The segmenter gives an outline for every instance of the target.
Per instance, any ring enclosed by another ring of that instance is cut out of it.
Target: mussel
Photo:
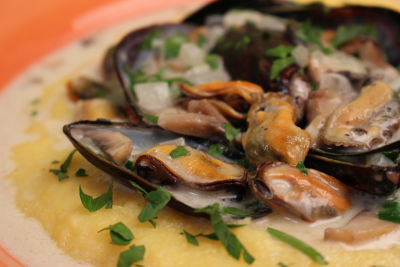
[[[305,173],[301,172],[296,166],[292,166],[282,162],[273,162],[262,165],[258,170],[256,178],[250,181],[250,186],[255,195],[262,201],[266,203],[274,209],[280,211],[284,211],[298,216],[308,221],[314,221],[320,219],[334,217],[347,210],[351,207],[349,199],[349,192],[346,186],[333,177],[312,169],[307,169]]]
[[[202,142],[187,136],[183,137],[156,127],[146,127],[128,123],[113,123],[99,119],[98,121],[83,121],[64,126],[64,132],[73,144],[87,160],[104,171],[126,182],[132,180],[148,190],[154,190],[161,186],[173,195],[170,205],[181,211],[192,213],[193,209],[203,207],[218,202],[223,206],[236,206],[246,210],[246,204],[254,200],[253,196],[248,196],[246,191],[247,177],[247,170],[241,166],[215,158],[200,149],[207,149]],[[178,147],[185,151],[185,155],[172,156],[171,152]]]

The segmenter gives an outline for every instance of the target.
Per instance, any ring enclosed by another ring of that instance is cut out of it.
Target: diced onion
[[[160,111],[173,105],[172,99],[168,85],[168,83],[164,82],[154,82],[150,83],[143,83],[134,85],[134,90],[136,94],[139,106],[144,113],[154,114],[158,114]]]
[[[240,11],[231,11],[226,14],[223,18],[223,24],[226,28],[233,26],[239,27],[244,25],[249,22],[255,24],[257,28],[264,30],[278,31],[282,32],[285,30],[286,26],[285,22],[281,19],[277,17],[269,15],[265,15],[259,12],[255,11],[246,10]]]
[[[334,72],[348,71],[348,72],[360,74],[367,74],[367,70],[363,63],[358,59],[348,54],[341,52],[336,52],[327,55],[322,53],[321,51],[317,50],[311,54],[313,58],[320,62],[321,65]]]
[[[203,63],[205,58],[206,52],[194,43],[184,43],[181,47],[179,52],[178,59],[178,60],[182,65],[187,66],[195,66]]]
[[[308,60],[309,54],[308,50],[305,46],[301,45],[299,45],[295,47],[295,48],[291,53],[292,55],[295,59],[298,65],[302,68],[306,67],[308,64]]]

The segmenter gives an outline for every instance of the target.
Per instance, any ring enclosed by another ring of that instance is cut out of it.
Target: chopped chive
[[[282,241],[299,250],[305,254],[309,257],[314,261],[322,265],[327,265],[328,263],[322,255],[313,248],[308,245],[302,241],[292,236],[278,230],[271,228],[267,228],[267,232],[272,236]]]

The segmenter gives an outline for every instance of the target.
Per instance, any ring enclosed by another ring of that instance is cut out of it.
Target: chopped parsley
[[[88,176],[85,169],[80,168],[75,174],[76,177],[86,177]]]
[[[129,267],[134,263],[139,261],[143,259],[145,253],[145,249],[144,245],[138,246],[133,245],[129,247],[129,249],[124,251],[120,253],[117,265],[117,267]]]
[[[99,233],[106,230],[110,230],[110,236],[113,244],[120,245],[128,245],[134,237],[134,236],[130,230],[130,229],[125,226],[122,222],[118,222],[118,223],[111,225],[108,227],[104,228],[97,232]]]
[[[145,206],[141,212],[138,216],[138,220],[141,222],[149,221],[155,228],[157,224],[152,220],[156,217],[157,213],[165,207],[171,199],[171,195],[168,191],[161,187],[154,191],[148,192],[143,188],[133,181],[129,181],[131,185],[135,187],[148,201]]]
[[[225,122],[224,124],[225,132],[225,136],[228,141],[232,142],[235,138],[240,132],[240,129],[238,129],[234,128],[231,124]]]
[[[368,36],[372,38],[372,39],[376,39],[377,35],[377,30],[375,26],[373,25],[352,25],[348,26],[342,25],[343,26],[339,26],[331,43],[336,48],[340,46],[345,43],[363,36]]]
[[[211,206],[207,206],[207,207],[195,210],[195,212],[200,213],[206,213],[210,215],[210,220],[216,236],[222,243],[229,254],[236,259],[238,260],[242,254],[246,263],[250,264],[254,262],[253,256],[247,251],[243,245],[224,222],[222,218],[218,203],[216,203]]]
[[[55,160],[50,163],[52,164],[58,164],[60,162],[57,160]]]
[[[212,70],[214,70],[218,69],[218,56],[213,54],[207,54],[205,57],[205,62],[209,65]]]
[[[285,57],[287,58],[282,58],[274,60],[271,68],[270,75],[270,79],[273,80],[277,79],[282,70],[294,63],[296,62],[295,58],[293,57]]]
[[[197,45],[202,48],[207,41],[206,37],[202,34],[199,34],[197,42]]]
[[[193,235],[184,230],[184,232],[183,232],[185,235],[186,239],[188,242],[189,243],[190,243],[196,246],[199,246],[199,242],[197,241],[196,236]]]
[[[67,170],[69,166],[71,161],[74,154],[77,150],[75,148],[68,156],[66,160],[64,161],[60,167],[60,169],[50,169],[49,171],[53,173],[57,176],[58,176],[58,180],[61,181],[68,178],[69,177],[67,174]],[[52,163],[52,164],[56,164],[54,160]],[[58,164],[58,161],[57,162]]]
[[[180,49],[182,44],[183,44],[189,41],[188,38],[188,37],[181,33],[177,33],[173,35],[172,35],[167,38],[166,37],[165,46],[165,59],[169,59],[177,57],[179,54]]]
[[[172,150],[169,154],[171,157],[175,159],[175,158],[179,158],[181,157],[190,155],[190,152],[183,146],[177,146],[176,148]]]
[[[33,116],[33,117],[38,115],[38,111],[37,110],[33,110],[35,111],[32,111],[30,115]]]
[[[158,116],[157,116],[150,114],[143,114],[143,117],[147,120],[155,124],[159,123],[158,122]]]
[[[212,155],[217,157],[223,154],[227,149],[227,147],[225,145],[221,144],[211,144],[206,152]]]
[[[308,175],[308,172],[303,162],[299,161],[297,164],[297,168],[301,171],[300,172],[306,175]]]
[[[301,76],[305,76],[305,72],[304,69],[300,68],[298,71],[298,72]]]
[[[251,37],[248,35],[246,35],[242,37],[235,45],[235,49],[237,50],[241,49],[246,46],[250,43],[251,43]]]
[[[395,199],[388,200],[383,203],[381,207],[381,209],[378,214],[379,219],[392,222],[395,223],[400,224],[400,209],[399,204],[396,197]]]
[[[271,57],[281,58],[285,58],[286,57],[293,51],[295,47],[290,45],[291,46],[285,45],[279,45],[271,49],[268,49],[264,51],[264,55]]]
[[[385,157],[389,159],[394,163],[396,164],[397,162],[397,160],[400,154],[400,151],[391,151],[389,152],[382,152],[382,153]]]
[[[139,49],[142,50],[147,50],[152,48],[152,44],[153,40],[161,37],[161,30],[162,29],[158,28],[149,33],[142,41],[139,46]]]
[[[134,169],[133,161],[129,160],[125,163],[125,168],[129,169],[129,170],[133,171]]]
[[[328,263],[322,255],[313,248],[308,245],[302,241],[292,236],[278,230],[272,228],[268,228],[266,231],[272,236],[282,241],[299,250],[305,254],[309,257],[314,261],[322,265],[327,265]]]
[[[280,267],[289,267],[287,265],[281,262],[279,262],[278,265]]]
[[[313,25],[312,25],[310,20],[305,21],[307,22],[302,23],[300,27],[297,29],[295,33],[296,37],[302,41],[316,45],[322,52],[326,54],[330,54],[332,51],[329,49],[324,47],[320,41],[321,29],[320,27]]]
[[[34,99],[29,103],[32,105],[36,105],[40,103],[40,99],[38,98]]]
[[[105,205],[107,209],[111,209],[113,204],[113,194],[112,190],[113,188],[113,184],[111,184],[107,192],[94,199],[93,197],[88,195],[84,193],[80,185],[79,189],[80,197],[80,198],[83,205],[88,211],[92,212],[96,211],[100,209]]]

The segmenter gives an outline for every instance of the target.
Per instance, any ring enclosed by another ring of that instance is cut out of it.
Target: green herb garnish
[[[243,257],[246,263],[250,264],[254,262],[254,259],[248,252],[236,236],[235,236],[224,222],[222,218],[221,214],[219,210],[219,205],[220,204],[216,203],[211,206],[207,206],[207,207],[195,210],[195,212],[200,213],[206,213],[210,215],[210,220],[215,233],[218,238],[224,246],[229,254],[233,257],[238,260],[243,252]]]
[[[227,147],[225,145],[221,144],[211,144],[206,152],[212,155],[217,157],[223,154],[227,149]]]
[[[120,253],[117,265],[117,267],[129,267],[134,263],[139,261],[143,259],[145,252],[145,248],[142,244],[142,246],[137,246],[133,245],[127,250]]]
[[[88,195],[84,193],[80,185],[79,189],[80,193],[80,198],[83,205],[88,211],[92,212],[96,211],[100,209],[105,205],[107,209],[111,209],[113,204],[112,200],[113,196],[113,191],[112,193],[113,185],[114,184],[111,184],[107,192],[94,199],[93,198],[93,197]]]
[[[88,176],[85,169],[80,168],[75,174],[76,177],[86,177]]]
[[[382,152],[383,155],[389,159],[394,163],[396,164],[397,162],[397,160],[400,154],[400,151],[392,151],[388,152]]]
[[[327,265],[328,263],[322,255],[314,249],[302,241],[292,236],[278,230],[272,228],[268,228],[266,231],[272,236],[282,241],[299,250],[305,254],[309,257],[314,261],[322,265]]]
[[[192,244],[196,246],[199,246],[199,244],[196,238],[197,237],[193,235],[184,230],[184,232],[183,232],[185,235],[187,241]]]
[[[29,103],[32,105],[36,105],[40,103],[40,99],[38,98],[34,99]]]
[[[246,46],[250,43],[251,43],[251,37],[248,35],[243,36],[235,45],[235,48],[236,50],[241,49]]]
[[[343,26],[339,26],[331,43],[336,48],[340,46],[345,43],[363,36],[368,36],[374,39],[376,39],[377,35],[377,30],[375,26],[373,25],[353,25],[347,26],[341,25]]]
[[[177,33],[173,35],[172,35],[167,38],[166,37],[165,46],[165,59],[169,59],[177,57],[179,54],[180,49],[182,44],[188,42],[188,37],[181,33]]]
[[[60,162],[57,160],[55,160],[50,163],[54,164],[58,164]]]
[[[162,29],[158,28],[154,30],[147,35],[140,44],[139,47],[140,50],[147,50],[152,48],[152,44],[153,40],[161,37],[161,30]]]
[[[285,58],[286,57],[293,51],[295,47],[294,46],[280,45],[270,49],[268,49],[264,51],[264,55],[271,57],[281,58]]]
[[[158,122],[158,117],[154,115],[150,114],[143,114],[143,117],[149,121],[155,124],[159,123]]]
[[[37,110],[33,110],[35,111],[32,111],[30,115],[33,116],[33,117],[38,115],[38,111]]]
[[[206,42],[207,41],[206,37],[202,34],[199,34],[197,42],[197,45],[202,48]]]
[[[299,161],[297,164],[297,168],[301,171],[300,172],[306,175],[308,175],[308,172],[303,162]]]
[[[301,76],[305,76],[305,72],[304,69],[300,68],[298,71],[298,72]]]
[[[207,64],[209,65],[212,70],[214,70],[218,69],[218,56],[213,54],[207,54],[204,59]]]
[[[138,216],[139,221],[142,222],[150,221],[153,225],[153,227],[155,227],[155,223],[151,221],[157,216],[156,215],[157,213],[167,205],[171,198],[171,194],[163,188],[160,186],[157,190],[153,191],[150,192],[145,195],[145,197],[148,201],[146,205],[139,215]]]
[[[287,265],[281,262],[280,263],[279,261],[278,266],[283,267],[289,267]]]
[[[297,38],[305,42],[307,42],[316,45],[322,52],[326,54],[330,54],[332,52],[330,49],[323,47],[323,46],[320,40],[321,30],[321,28],[317,26],[313,25],[312,25],[310,20],[305,21],[307,22],[302,23],[300,27],[296,30],[295,34]]]
[[[231,142],[232,141],[234,140],[236,136],[240,133],[240,129],[238,129],[234,128],[231,124],[227,123],[224,123],[225,132],[225,136],[227,140]]]
[[[275,80],[278,77],[282,70],[294,63],[296,62],[295,58],[293,57],[285,57],[287,58],[283,58],[274,60],[270,71],[270,78],[271,80]]]
[[[111,225],[108,227],[104,228],[97,232],[99,233],[106,230],[110,230],[110,235],[112,242],[113,243],[117,245],[128,245],[134,237],[132,233],[129,228],[126,227],[122,222],[118,222],[118,223]]]
[[[237,216],[241,217],[245,217],[252,216],[253,214],[253,213],[240,210],[240,209],[233,207],[223,207],[222,210],[223,213]]]
[[[382,207],[378,214],[379,219],[392,222],[395,223],[400,224],[400,209],[399,204],[396,197],[393,199],[385,201],[382,205]]]
[[[154,221],[152,221],[156,216],[158,212],[162,209],[167,205],[171,198],[171,194],[163,188],[161,187],[154,191],[148,192],[143,188],[133,181],[129,181],[134,188],[137,189],[140,194],[148,200],[146,205],[138,216],[138,220],[141,222],[149,221],[155,228],[156,225]]]
[[[77,150],[75,148],[68,156],[66,160],[64,161],[60,167],[60,169],[50,169],[49,171],[53,173],[57,176],[58,176],[58,180],[61,181],[68,178],[69,177],[67,174],[67,169],[69,166],[71,161],[74,154]],[[51,163],[55,164],[56,160]]]
[[[175,159],[175,158],[179,158],[181,157],[190,155],[190,152],[183,146],[178,146],[168,154],[170,155],[170,156]]]
[[[310,84],[312,91],[316,91],[318,89],[316,84],[315,83],[311,81]]]
[[[125,168],[129,169],[129,170],[133,171],[134,167],[133,165],[133,161],[129,160],[125,163]]]

